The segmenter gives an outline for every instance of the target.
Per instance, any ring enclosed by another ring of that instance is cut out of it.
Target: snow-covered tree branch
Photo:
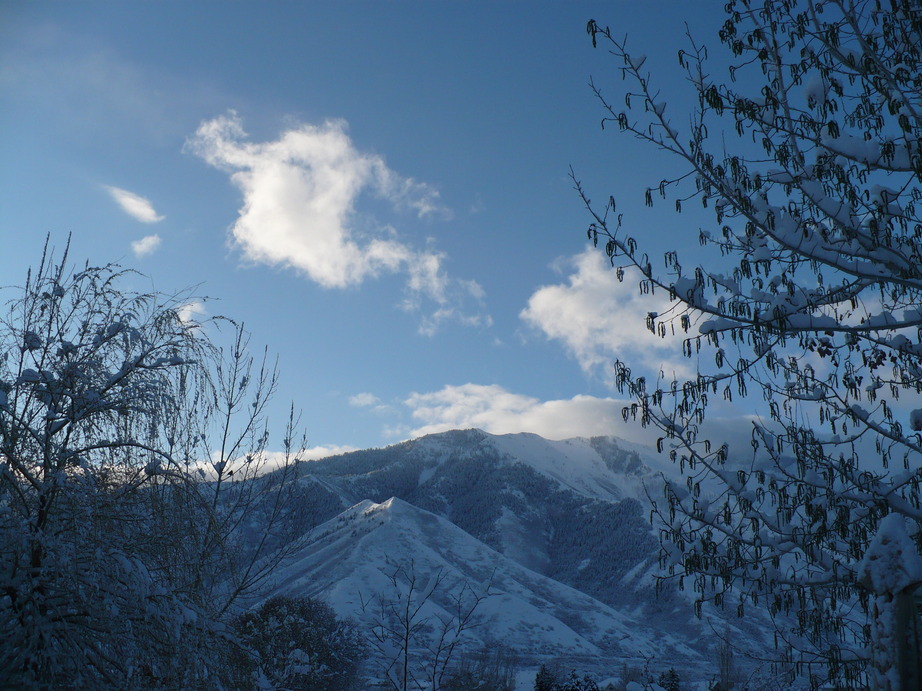
[[[681,171],[648,190],[645,202],[670,198],[679,212],[699,207],[690,236],[702,249],[667,253],[663,264],[650,260],[618,214],[612,197],[604,207],[593,206],[583,185],[573,179],[593,218],[588,238],[602,244],[621,277],[629,265],[641,272],[643,291],[663,290],[676,304],[668,315],[650,314],[647,325],[655,334],[684,333],[686,355],[697,363],[697,376],[685,382],[639,376],[624,362],[616,363],[617,384],[638,402],[624,413],[663,430],[660,446],[682,467],[686,483],[666,482],[664,494],[653,498],[661,525],[664,563],[681,583],[690,579],[701,601],[768,608],[778,627],[779,647],[791,668],[813,680],[855,686],[900,683],[880,671],[882,602],[895,603],[922,583],[917,554],[922,535],[922,215],[922,7],[910,0],[734,0],[719,33],[729,63],[727,79],[714,79],[706,47],[694,42],[678,55],[698,104],[679,118],[644,67],[645,57],[629,52],[626,41],[593,20],[587,26],[594,45],[605,45],[617,60],[626,86],[621,109],[593,84],[610,124],[676,156]],[[915,544],[896,592],[883,595],[870,586],[866,557],[885,516],[893,513],[906,521],[886,524],[888,536],[905,524],[904,544]],[[755,411],[750,448],[707,438],[707,408],[722,399]],[[889,635],[905,647],[906,623],[889,614]],[[903,684],[919,678],[905,661],[898,663]]]
[[[248,353],[245,334],[237,327],[227,353],[208,337],[204,326],[180,318],[181,297],[134,293],[124,288],[129,276],[115,266],[71,268],[66,254],[57,262],[47,250],[38,267],[7,302],[0,323],[0,686],[14,688],[188,688],[221,672],[215,658],[229,610],[276,562],[285,498],[284,475],[292,470],[298,449],[294,417],[288,428],[282,472],[262,478],[268,438],[264,406],[274,390],[276,372],[264,362],[259,368]],[[256,518],[266,531],[260,541],[242,539]]]

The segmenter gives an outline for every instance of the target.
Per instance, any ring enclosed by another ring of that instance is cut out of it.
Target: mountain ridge
[[[659,474],[672,469],[651,451],[610,436],[551,441],[532,434],[496,435],[473,429],[440,433],[378,449],[355,451],[303,464],[297,481],[304,512],[314,524],[297,556],[274,576],[274,590],[281,594],[318,596],[330,602],[340,615],[368,622],[360,600],[393,588],[387,576],[403,564],[428,575],[438,572],[455,584],[482,582],[491,568],[497,575],[493,603],[483,605],[487,634],[472,641],[485,647],[498,640],[510,643],[536,664],[542,659],[584,659],[602,669],[650,658],[673,660],[700,670],[708,667],[716,628],[732,630],[741,641],[760,637],[750,626],[744,631],[731,619],[715,614],[714,622],[695,618],[689,595],[667,588],[657,594],[659,543],[648,520],[650,505],[645,486],[660,482]]]

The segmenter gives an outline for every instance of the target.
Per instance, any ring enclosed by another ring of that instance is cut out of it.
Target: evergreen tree
[[[545,664],[542,664],[536,675],[534,686],[534,691],[553,691],[556,682],[556,678],[547,667]]]
[[[587,674],[580,678],[576,671],[571,671],[567,680],[554,686],[554,691],[600,691],[597,683]]]
[[[680,678],[677,672],[672,668],[660,674],[658,681],[659,685],[666,691],[679,691],[680,687]]]

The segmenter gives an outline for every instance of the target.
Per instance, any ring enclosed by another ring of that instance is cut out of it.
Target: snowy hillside
[[[376,595],[393,596],[387,576],[398,563],[411,564],[417,573],[426,574],[441,570],[447,575],[445,587],[433,594],[429,616],[452,617],[450,594],[461,585],[491,583],[490,594],[478,611],[485,624],[473,630],[471,642],[477,649],[499,640],[538,661],[551,657],[624,659],[639,662],[651,655],[698,659],[699,654],[675,636],[662,634],[632,616],[609,607],[580,592],[538,574],[499,554],[441,517],[394,498],[383,503],[361,502],[314,530],[309,541],[287,567],[279,571],[273,579],[276,593],[291,595],[313,595],[328,600],[340,614],[361,621],[366,618],[360,603]]]
[[[643,662],[646,656],[704,670],[713,666],[714,629],[724,632],[730,625],[739,641],[761,637],[752,623],[742,632],[733,618],[695,619],[688,594],[668,589],[656,596],[654,585],[659,544],[649,523],[649,502],[644,486],[655,497],[662,472],[673,473],[669,465],[648,450],[608,437],[551,441],[529,434],[494,436],[476,429],[438,434],[384,448],[349,453],[307,464],[298,481],[299,509],[293,520],[308,533],[296,556],[274,575],[273,588],[277,593],[318,596],[330,602],[340,615],[368,623],[369,611],[362,612],[362,602],[395,590],[388,578],[398,568],[412,569],[422,580],[441,572],[446,586],[426,604],[426,616],[449,616],[452,593],[465,586],[475,588],[492,577],[491,595],[479,608],[485,624],[477,629],[470,645],[483,646],[499,640],[533,662],[555,658],[585,662],[600,671]]]
[[[522,565],[614,605],[636,604],[635,589],[649,591],[639,600],[654,602],[650,569],[655,567],[658,545],[648,525],[644,482],[655,488],[660,480],[650,466],[659,459],[641,456],[638,449],[613,438],[574,439],[553,442],[531,434],[493,436],[477,429],[433,435],[387,448],[355,452],[310,464],[306,501],[317,501],[313,494],[337,493],[340,511],[365,499],[380,503],[395,497],[446,518],[467,533]],[[333,504],[329,502],[323,520],[334,515]],[[654,609],[661,610],[670,603],[656,602]]]

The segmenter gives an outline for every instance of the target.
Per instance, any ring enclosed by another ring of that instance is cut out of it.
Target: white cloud
[[[250,143],[235,112],[202,123],[187,143],[187,149],[215,167],[227,172],[243,195],[243,205],[231,231],[234,244],[241,249],[246,258],[257,263],[294,268],[324,288],[345,288],[388,273],[405,273],[407,296],[403,306],[407,309],[418,310],[422,297],[435,303],[438,309],[456,309],[470,294],[460,282],[451,280],[443,270],[444,254],[435,251],[417,249],[399,239],[393,228],[366,230],[355,206],[361,194],[368,191],[389,202],[396,209],[412,209],[419,217],[450,214],[440,203],[438,192],[429,185],[401,176],[387,167],[382,157],[357,150],[346,132],[346,123],[338,119],[318,125],[303,124],[282,133],[276,141]]]
[[[145,223],[154,223],[163,220],[164,216],[157,214],[153,207],[152,203],[147,199],[127,190],[112,186],[103,186],[104,188],[122,209],[129,215],[139,221]]]
[[[256,460],[259,466],[255,469],[258,475],[264,475],[284,467],[295,460],[294,454],[287,454],[283,451],[265,451],[258,456]],[[325,446],[312,446],[297,454],[297,459],[301,461],[313,461],[357,450],[355,446],[345,445],[327,445]],[[242,466],[244,462],[243,457],[233,460],[232,467],[236,468]],[[214,472],[210,464],[200,464],[209,476]],[[214,458],[217,460],[217,453]]]
[[[152,253],[158,248],[161,243],[161,239],[159,235],[155,234],[151,234],[131,243],[131,247],[136,257],[140,258],[148,255]]]
[[[532,294],[525,309],[520,314],[520,318],[544,332],[549,339],[561,341],[569,352],[587,373],[599,366],[609,366],[614,359],[633,361],[657,373],[662,368],[670,377],[673,372],[686,374],[688,369],[681,353],[682,335],[661,338],[646,329],[646,317],[649,312],[665,313],[670,307],[665,295],[640,295],[635,281],[628,278],[619,283],[615,272],[607,263],[602,253],[591,248],[567,261],[575,270],[564,283],[541,287]]]
[[[298,456],[303,460],[309,461],[322,459],[327,457],[346,453],[357,450],[357,447],[346,445],[328,445],[324,446],[312,446]]]
[[[378,404],[381,400],[376,396],[367,392],[362,392],[349,398],[349,404],[354,407],[370,407]]]
[[[552,440],[559,440],[576,437],[613,436],[654,449],[663,432],[652,424],[645,428],[634,418],[624,419],[624,409],[631,406],[631,401],[582,395],[567,399],[545,400],[511,392],[500,386],[468,383],[460,386],[445,386],[439,391],[428,393],[414,393],[405,401],[417,426],[388,428],[384,431],[394,438],[411,438],[456,429],[478,428],[493,434],[533,433]],[[739,410],[733,405],[723,405],[719,415],[707,418],[699,429],[698,440],[711,439],[715,448],[726,442],[733,458],[743,463],[752,458],[752,426],[756,418]]]
[[[181,321],[186,323],[194,321],[199,317],[207,314],[207,311],[203,303],[199,301],[192,301],[181,306],[177,310],[177,315]]]
[[[408,433],[412,437],[450,430],[475,427],[494,434],[530,432],[552,439],[613,435],[629,441],[651,444],[657,436],[652,430],[644,430],[638,422],[623,422],[622,411],[627,403],[620,400],[583,395],[577,395],[570,399],[542,401],[536,398],[510,392],[499,385],[481,385],[470,383],[459,386],[446,386],[439,391],[428,393],[413,393],[405,402],[418,426]]]

